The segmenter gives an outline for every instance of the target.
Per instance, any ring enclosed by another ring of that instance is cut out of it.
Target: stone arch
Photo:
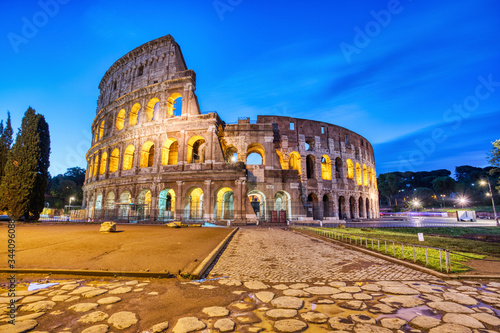
[[[287,212],[286,213],[286,218],[288,221],[291,217],[291,198],[290,194],[286,191],[278,191],[275,195],[274,210],[279,211],[277,212],[283,211]]]
[[[366,217],[364,213],[364,204],[363,199],[360,195],[358,202],[358,214],[360,218],[362,218]]]
[[[103,175],[105,173],[107,161],[107,152],[103,152],[101,156],[101,161],[100,166],[99,175]]]
[[[92,178],[93,176],[94,161],[94,157],[92,155],[89,159],[89,167],[88,174],[87,178]]]
[[[100,217],[101,209],[102,209],[103,193],[101,192],[99,193],[98,193],[96,197],[95,208],[95,215],[98,219]]]
[[[363,173],[363,184],[364,186],[368,186],[369,184],[368,179],[369,181],[368,175],[367,168],[365,164],[364,163],[362,167]]]
[[[173,138],[167,138],[169,139],[165,140],[162,146],[162,150],[161,163],[163,165],[174,165],[178,163],[178,147],[179,147],[177,139]]]
[[[137,220],[142,220],[149,219],[150,212],[151,208],[151,190],[149,189],[142,189],[137,196],[136,203],[136,212]]]
[[[203,220],[203,194],[204,196],[203,190],[199,187],[194,186],[188,189],[184,198],[184,220]]]
[[[310,151],[310,152],[314,151],[315,142],[314,139],[310,138],[309,138],[305,140],[304,147],[306,151]]]
[[[123,170],[131,170],[134,164],[134,157],[135,147],[132,145],[128,145],[124,152],[123,163],[122,171]]]
[[[359,163],[356,163],[356,184],[358,185],[362,185],[362,175],[361,168]]]
[[[141,109],[141,105],[139,103],[135,103],[132,107],[130,112],[129,119],[129,124],[130,126],[134,126],[138,124],[139,120],[140,113]]]
[[[117,171],[119,166],[119,150],[118,148],[114,148],[111,153],[109,163],[109,172],[112,173]]]
[[[301,158],[298,152],[294,151],[293,150],[290,154],[289,163],[289,169],[299,170],[298,171],[299,175],[301,174]]]
[[[310,193],[307,198],[308,207],[307,210],[307,216],[309,217],[313,217],[314,221],[320,219],[319,205],[318,198],[315,193]]]
[[[146,109],[147,121],[150,121],[157,120],[159,111],[160,100],[156,97],[152,97],[147,104]]]
[[[125,109],[121,109],[118,113],[116,117],[116,128],[117,130],[121,130],[125,127],[124,126],[125,121],[126,113]]]
[[[159,192],[158,206],[159,210],[158,215],[158,220],[169,220],[174,219],[175,215],[175,205],[176,197],[175,192],[172,188],[167,188]]]
[[[347,217],[346,211],[345,210],[345,206],[346,204],[344,196],[339,196],[338,201],[338,211],[339,219],[346,219]]]
[[[109,190],[107,194],[106,195],[104,207],[105,207],[105,218],[114,218],[115,200],[116,198],[115,193],[113,190]]]
[[[315,159],[314,155],[310,154],[306,156],[306,174],[308,179],[315,179]]]
[[[94,218],[95,204],[95,196],[96,195],[92,194],[88,202],[88,206],[90,210],[89,211],[89,216],[90,218]]]
[[[261,164],[258,158],[254,162],[250,162],[255,165],[259,165],[260,164],[265,165],[265,150],[263,146],[259,143],[253,143],[247,146],[246,163],[249,164],[248,162],[250,155],[252,155],[251,160],[256,156],[251,154],[255,154],[260,155],[261,160]]]
[[[354,168],[353,163],[351,159],[347,159],[346,161],[347,173],[347,178],[353,180],[354,178]]]
[[[225,161],[229,163],[234,163],[238,162],[238,151],[236,147],[232,145],[231,145],[227,147],[225,153]]]
[[[155,149],[154,144],[152,141],[148,141],[143,144],[141,149],[140,166],[141,168],[146,167],[152,167],[154,164],[154,159],[155,153],[154,155]]]
[[[214,218],[217,220],[222,220],[233,219],[234,215],[234,193],[232,189],[228,187],[222,187],[216,191],[215,197]]]
[[[104,135],[105,125],[105,120],[102,120],[99,126],[99,140],[101,140]]]
[[[95,154],[94,161],[93,173],[93,177],[95,177],[97,174],[99,166],[99,155],[97,154]]]
[[[321,167],[322,179],[327,180],[332,180],[331,161],[331,160],[327,155],[323,155],[321,158]]]
[[[198,135],[195,135],[189,139],[187,147],[187,163],[204,163],[205,153],[205,140],[202,136]]]
[[[342,159],[339,157],[338,156],[335,160],[335,171],[336,179],[342,179]]]
[[[266,198],[265,194],[260,191],[256,190],[253,190],[248,192],[248,197],[255,214],[256,214],[258,220],[265,220],[267,216],[267,207]]]
[[[167,117],[181,116],[182,112],[182,105],[183,99],[181,94],[179,93],[172,93],[167,100]]]
[[[322,199],[323,203],[323,216],[326,217],[332,217],[335,215],[334,212],[334,202],[333,202],[328,194],[324,194]]]
[[[352,195],[349,200],[349,214],[351,219],[353,219],[357,217],[356,214],[356,201],[354,197]]]

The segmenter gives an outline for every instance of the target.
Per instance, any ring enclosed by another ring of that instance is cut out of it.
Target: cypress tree
[[[30,214],[38,218],[40,213],[43,209],[44,195],[47,184],[50,147],[50,141],[48,127],[43,116],[35,114],[35,110],[29,107],[24,116],[14,144],[8,157],[3,180],[0,186],[0,196],[1,198],[0,207],[6,208],[13,218],[17,220],[24,216],[26,221]]]
[[[7,121],[5,127],[3,125],[3,120],[0,124],[0,185],[2,182],[2,180],[5,173],[5,167],[11,147],[13,138],[13,132],[11,124],[11,119],[10,112],[8,112],[8,116]]]

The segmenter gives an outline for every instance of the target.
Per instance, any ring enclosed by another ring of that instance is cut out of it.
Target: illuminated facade
[[[92,125],[93,138],[92,145],[87,154],[88,167],[84,189],[84,207],[89,217],[99,219],[165,221],[170,220],[193,221],[231,221],[235,223],[253,223],[257,221],[282,222],[289,220],[335,220],[349,218],[378,218],[378,196],[373,148],[367,140],[355,133],[339,126],[317,121],[279,116],[259,116],[254,124],[247,118],[240,118],[237,124],[227,124],[214,112],[201,114],[196,94],[196,73],[187,68],[179,46],[169,34],[147,43],[133,50],[115,62],[105,74],[99,85],[100,92],[96,117]]]

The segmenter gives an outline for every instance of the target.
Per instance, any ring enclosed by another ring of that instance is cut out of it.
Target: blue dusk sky
[[[5,120],[10,110],[15,133],[28,106],[45,116],[51,132],[51,174],[56,175],[73,166],[86,167],[85,154],[90,146],[92,122],[95,116],[99,82],[106,71],[116,60],[137,46],[170,33],[180,45],[188,67],[197,73],[197,94],[202,112],[217,111],[225,122],[236,122],[238,117],[275,114],[318,120],[346,127],[364,136],[374,145],[377,174],[393,171],[447,169],[451,171],[458,165],[487,166],[486,156],[492,141],[500,138],[500,2],[496,0],[474,1],[423,1],[419,0],[383,1],[262,1],[256,0],[120,1],[32,0],[34,1],[2,1],[1,46],[2,79],[0,83],[0,118]]]

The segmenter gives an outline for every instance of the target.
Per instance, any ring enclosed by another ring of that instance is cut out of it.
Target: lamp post
[[[444,203],[444,198],[447,196],[443,194],[439,195],[441,196],[442,202],[442,208],[444,209],[445,208]]]
[[[496,212],[496,209],[493,196],[493,193],[490,181],[489,182],[489,178],[486,180],[481,180],[480,183],[481,185],[485,185],[488,184],[491,196],[492,204],[494,213],[494,217],[496,220],[496,225],[499,226],[500,226],[499,219]]]

